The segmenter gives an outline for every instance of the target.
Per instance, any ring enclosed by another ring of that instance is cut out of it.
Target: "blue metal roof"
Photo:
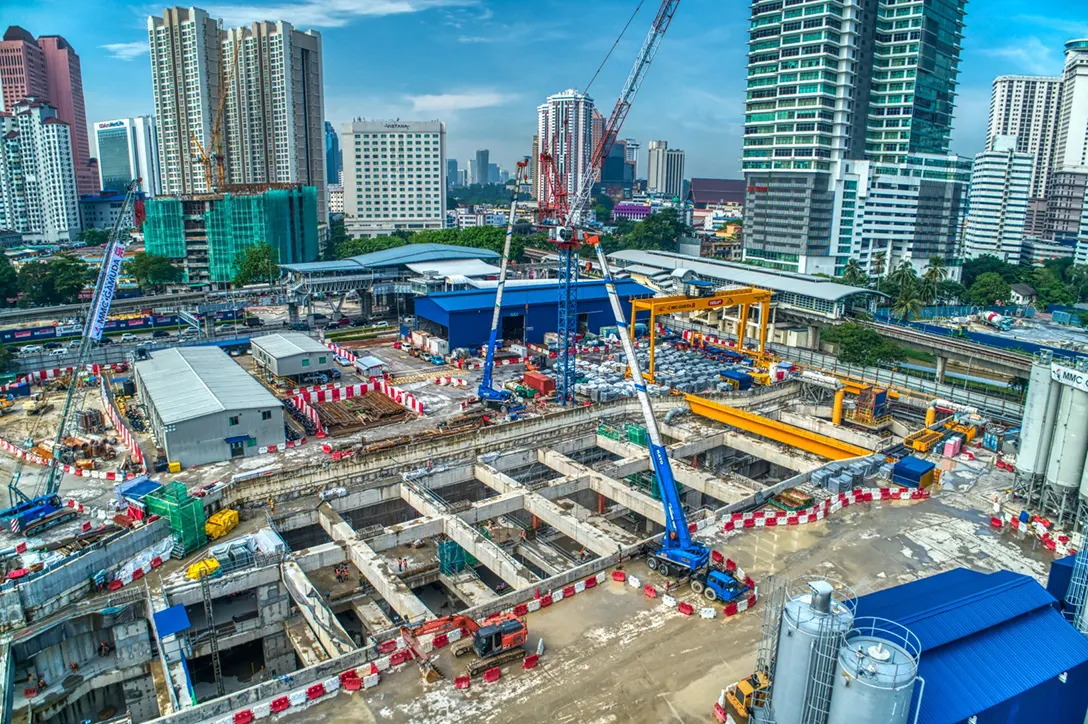
[[[451,292],[435,293],[427,296],[437,307],[448,313],[492,309],[495,303],[495,289],[474,289]],[[555,282],[550,284],[535,285],[530,287],[517,287],[506,289],[503,298],[503,309],[541,305],[558,305],[559,285]],[[604,282],[595,280],[578,282],[578,301],[593,301],[607,299],[607,292]],[[615,285],[620,298],[653,296],[652,290],[631,280],[616,280]]]
[[[858,598],[857,616],[886,618],[901,624],[918,636],[922,650],[918,672],[926,682],[919,721],[925,724],[955,724],[1022,695],[1051,678],[1088,662],[1088,641],[1056,611],[1054,598],[1031,577],[1007,571],[986,574],[960,568]]]
[[[356,272],[366,269],[405,265],[411,263],[469,259],[500,259],[500,254],[489,250],[470,247],[430,243],[406,244],[406,245],[335,261],[292,264],[281,265],[281,268],[296,272],[316,274],[328,272]]]

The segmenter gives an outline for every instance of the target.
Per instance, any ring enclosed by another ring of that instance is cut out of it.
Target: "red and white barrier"
[[[441,377],[435,378],[435,384],[439,386],[444,386],[463,387],[467,386],[467,379],[450,377],[446,376],[447,377]]]
[[[344,357],[353,363],[357,360],[357,356],[350,351],[331,342],[327,342],[326,347],[333,351],[338,356]]]
[[[325,437],[325,431],[323,427],[319,416],[317,412],[307,401],[304,396],[300,394],[292,398],[292,402],[296,409],[315,424],[317,431],[317,437]]]
[[[818,521],[852,504],[877,500],[915,500],[926,499],[930,497],[929,491],[923,489],[901,488],[858,488],[846,493],[841,493],[817,503],[810,508],[794,512],[777,510],[765,510],[747,513],[733,513],[730,518],[723,523],[721,531],[726,532],[738,529],[798,525]]]
[[[371,381],[379,391],[402,406],[420,416],[424,414],[424,404],[412,394],[390,384],[383,378],[372,378]]]
[[[119,412],[114,405],[111,398],[106,389],[105,378],[100,378],[100,388],[103,406],[116,431],[128,449],[133,459],[141,465],[143,472],[147,471],[143,453],[136,438],[123,422]]]
[[[1002,513],[991,518],[991,527],[1002,530],[1007,529],[1031,535],[1043,544],[1045,548],[1060,557],[1071,555],[1077,552],[1071,545],[1071,537],[1067,534],[1054,529],[1052,521],[1038,516],[1033,516],[1027,522],[1022,522],[1019,518],[1008,513]]]

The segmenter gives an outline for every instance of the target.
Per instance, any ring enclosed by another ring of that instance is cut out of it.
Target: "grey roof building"
[[[285,332],[266,335],[251,339],[252,355],[257,365],[280,377],[291,377],[326,371],[333,367],[334,353],[316,340],[300,332]]]
[[[282,402],[229,357],[220,347],[200,346],[156,351],[153,357],[135,364],[135,378],[140,395],[148,409],[152,428],[158,442],[164,446],[169,460],[179,462],[185,467],[259,454],[260,449],[285,443]]]

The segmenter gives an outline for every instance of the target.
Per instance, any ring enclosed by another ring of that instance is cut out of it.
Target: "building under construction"
[[[236,273],[235,260],[242,250],[262,241],[273,246],[280,264],[316,261],[320,253],[316,187],[286,184],[228,185],[223,193],[159,197],[147,202],[147,217],[144,227],[146,253],[164,256],[177,261],[185,271],[185,281],[191,285],[222,284],[232,282]]]

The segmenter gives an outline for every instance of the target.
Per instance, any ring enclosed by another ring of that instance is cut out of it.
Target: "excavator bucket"
[[[432,662],[424,659],[419,662],[419,667],[423,680],[427,683],[434,683],[444,678],[443,675]]]

